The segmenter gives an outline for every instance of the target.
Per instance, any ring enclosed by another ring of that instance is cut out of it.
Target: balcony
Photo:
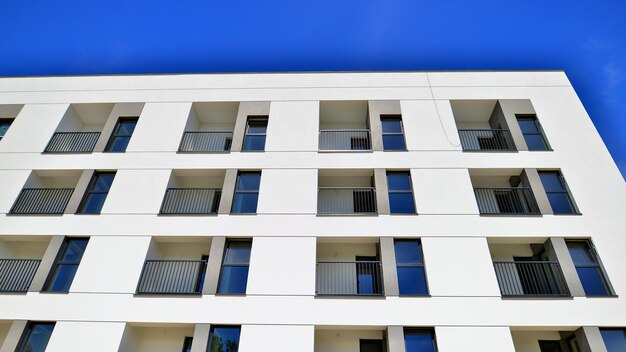
[[[191,153],[216,152],[229,152],[231,149],[233,134],[239,106],[239,103],[225,102],[213,102],[209,103],[193,103],[179,148],[179,152]]]
[[[184,132],[179,149],[180,152],[226,152],[230,151],[233,133],[231,132]]]
[[[92,153],[100,137],[103,128],[113,108],[113,104],[71,104],[62,119],[51,139],[45,148],[44,153]]]
[[[541,215],[539,207],[525,174],[522,169],[470,169],[470,176],[480,215]]]
[[[56,132],[44,150],[45,153],[91,153],[93,150],[100,136],[100,132]]]
[[[386,328],[379,326],[322,326],[316,325],[314,333],[314,352],[345,351],[382,352],[387,350],[386,333]]]
[[[325,101],[320,103],[320,118],[319,151],[372,151],[372,146],[371,137],[368,122],[368,112],[367,101]]]
[[[122,338],[118,340],[119,346],[115,351],[124,352],[172,352],[189,351],[194,333],[195,324],[155,323],[126,323]]]
[[[0,252],[2,257],[0,257],[0,293],[20,293],[27,292],[38,269],[42,258],[50,241],[49,237],[31,236],[0,236]]]
[[[459,129],[459,134],[463,150],[466,151],[516,151],[511,135],[509,130],[501,129]]]
[[[73,193],[74,188],[23,188],[16,201],[10,210],[10,214],[19,215],[60,215],[64,213],[68,203]]]
[[[222,186],[225,172],[222,170],[174,170],[164,197],[160,211],[161,215],[204,215],[217,214],[221,198]]]
[[[373,175],[373,170],[320,170],[318,175],[318,214],[323,215],[373,215],[377,214],[376,190],[374,186]]]
[[[321,130],[319,137],[319,149],[323,151],[368,151],[372,149],[371,142],[370,131],[365,129],[339,129],[335,130]]]
[[[514,346],[514,351],[518,352],[535,351],[557,351],[568,352],[591,351],[596,351],[596,349],[591,349],[587,341],[577,338],[576,330],[581,327],[573,326],[555,328],[554,326],[516,326],[510,328],[511,335]],[[605,348],[600,350],[606,351]]]
[[[450,102],[457,127],[463,151],[470,152],[512,152],[517,150],[501,108],[497,100],[455,100]]]

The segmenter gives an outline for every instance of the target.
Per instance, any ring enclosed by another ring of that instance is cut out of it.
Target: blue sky
[[[336,0],[292,1],[194,0],[160,1],[129,0],[87,1],[18,1],[0,0],[0,76],[205,72],[371,70],[481,70],[565,69],[622,173],[626,175],[626,56],[626,1],[575,1],[549,0],[504,1]]]

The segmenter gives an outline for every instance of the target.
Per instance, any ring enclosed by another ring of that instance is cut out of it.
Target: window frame
[[[405,132],[403,125],[402,114],[385,114],[380,116],[381,126],[381,130],[383,146],[383,151],[407,151]],[[401,149],[386,149],[384,145],[384,136],[395,136],[400,135],[402,138],[404,147]],[[386,120],[395,120],[399,121],[400,125],[401,132],[384,132],[383,123]]]
[[[119,117],[106,145],[104,152],[111,153],[123,153],[127,152],[125,147],[123,151],[114,151],[110,150],[116,138],[121,137],[128,137],[130,143],[130,139],[134,133],[134,128],[132,133],[128,134],[119,134],[119,130],[121,125],[124,121],[135,121],[135,129],[138,122],[139,116],[126,116],[124,117]]]
[[[252,252],[252,248],[253,240],[251,239],[242,238],[240,239],[227,239],[224,248],[220,270],[216,295],[246,295],[246,292],[240,293],[220,292],[220,288],[222,283],[223,277],[224,267],[248,267],[248,273],[246,276],[246,284],[245,291],[247,291],[247,282],[249,274],[250,262],[250,257],[247,263],[242,262],[226,263],[229,247],[231,243],[237,243],[235,242],[244,243],[249,243],[250,251],[250,256]]]
[[[257,214],[258,206],[258,198],[260,191],[260,186],[262,171],[240,171],[237,173],[237,177],[234,190],[230,213],[233,214]],[[236,200],[238,194],[257,194],[257,203],[255,207],[255,212],[234,212],[235,208]],[[258,189],[254,190],[239,190],[240,178],[241,174],[258,174],[259,180],[259,185]]]
[[[214,330],[220,328],[238,328],[239,330],[239,339],[240,341],[241,333],[241,325],[211,325],[209,333],[207,348],[207,352],[210,352],[212,348],[213,337],[214,335]],[[239,344],[236,349],[239,350]]]
[[[8,123],[8,125],[7,129],[3,135],[0,135],[0,142],[5,137],[13,123],[15,119],[13,118],[0,118],[0,124],[4,123]]]
[[[267,130],[269,119],[269,115],[251,115],[247,117],[245,130],[244,133],[244,138],[242,142],[242,146],[241,151],[244,152],[265,152],[265,147],[267,135]],[[261,136],[265,137],[262,149],[245,149],[246,141],[249,136]],[[263,133],[253,132],[249,132],[251,122],[258,122],[262,120],[265,124],[265,132]]]
[[[394,259],[396,262],[396,275],[398,282],[398,295],[404,297],[430,297],[430,293],[427,274],[425,266],[425,259],[423,253],[423,247],[420,238],[394,238],[393,245],[394,243]],[[400,292],[399,277],[397,273],[400,267],[407,268],[422,268],[424,273],[424,284],[426,293],[422,294],[417,294],[413,293],[409,294],[404,294]],[[419,246],[420,253],[421,263],[399,263],[397,260],[397,256],[395,253],[396,242],[417,242]]]
[[[51,334],[44,348],[45,349],[49,343],[49,340],[53,332],[57,322],[49,321],[28,321],[25,328],[21,334],[19,342],[15,351],[18,352],[24,352],[25,350],[26,344],[33,331],[33,326],[38,325],[47,325],[52,326]]]
[[[96,213],[86,213],[85,208],[88,199],[91,194],[106,194],[105,201],[109,193],[113,183],[116,175],[116,171],[95,171],[91,178],[90,182],[85,192],[77,210],[75,214],[82,215],[98,215],[101,213],[101,209]],[[107,191],[93,191],[94,186],[95,186],[100,175],[109,175],[113,175],[113,180],[110,187]]]
[[[412,179],[410,171],[391,171],[387,170],[386,173],[387,190],[389,202],[389,211],[390,215],[416,215],[417,211],[414,194],[412,186]],[[392,212],[391,207],[391,194],[410,194],[412,202],[413,208],[413,212],[401,213],[396,213]],[[389,184],[388,180],[389,178],[389,174],[406,174],[408,177],[408,182],[409,186],[408,190],[393,190],[389,188]]]
[[[553,216],[554,215],[582,215],[576,203],[568,185],[565,178],[560,170],[538,170],[539,177],[541,181],[541,174],[555,174],[561,186],[562,190],[560,191],[548,191],[542,181],[542,186],[546,195],[551,206]],[[549,194],[565,194],[569,204],[572,212],[566,213],[555,213],[550,200]]]
[[[573,239],[571,240],[566,240],[566,247],[568,243],[585,243],[594,262],[595,263],[589,264],[577,264],[572,257],[571,260],[574,265],[575,269],[582,268],[596,268],[608,294],[604,295],[590,295],[585,292],[585,297],[616,297],[615,291],[611,284],[600,258],[591,240],[587,239]],[[577,271],[577,277],[578,275],[582,287],[582,281]],[[569,253],[569,246],[568,248],[568,255]],[[583,291],[585,290],[583,285]]]
[[[184,339],[183,343],[182,352],[186,352],[191,351],[193,342],[193,336],[185,336]]]
[[[52,279],[57,271],[57,268],[62,265],[75,265],[77,268],[81,262],[89,242],[90,237],[66,237],[63,242],[63,243],[58,252],[51,269],[50,270],[42,290],[41,292],[50,293],[68,293],[74,279],[74,275],[67,290],[51,290]],[[87,243],[79,261],[69,261],[61,260],[66,251],[69,246],[69,242],[73,240],[87,240]]]
[[[540,122],[536,114],[516,114],[515,117],[527,147],[528,151],[553,151]],[[545,149],[539,149],[541,150],[535,149],[531,150],[528,145],[528,143],[526,140],[526,135],[540,136],[545,146]],[[527,121],[533,121],[534,124],[538,132],[534,132],[526,133],[521,129],[519,122],[520,120]]]
[[[433,349],[436,352],[438,351],[436,333],[434,328],[409,327],[404,327],[403,331],[405,347],[406,350],[406,336],[411,334],[411,332],[427,332],[430,334],[432,343]],[[406,351],[409,352],[413,352],[411,351]]]

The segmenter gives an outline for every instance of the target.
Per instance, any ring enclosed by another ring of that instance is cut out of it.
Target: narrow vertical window
[[[125,152],[133,133],[137,123],[138,119],[137,117],[130,117],[128,118],[120,118],[117,123],[106,147],[104,151],[111,152]]]
[[[186,336],[184,339],[183,345],[182,352],[192,352],[192,349],[193,337]]]
[[[566,243],[571,257],[585,292],[586,296],[608,296],[613,294],[606,278],[598,257],[595,251],[592,247],[590,241],[567,241]]]
[[[13,119],[0,119],[0,140],[2,140],[12,123],[13,121]]]
[[[29,322],[24,332],[16,350],[18,352],[44,352],[55,326],[55,323],[49,322]]]
[[[68,292],[85,250],[89,239],[87,238],[68,238],[64,243],[56,260],[44,291],[51,292]]]
[[[240,326],[215,326],[210,329],[208,352],[238,352],[239,343],[240,335]]]
[[[268,116],[255,116],[253,117],[249,117],[247,122],[242,151],[264,151],[268,121]]]
[[[382,132],[383,144],[383,149],[387,151],[396,150],[406,150],[405,140],[401,115],[381,115]]]
[[[568,189],[564,178],[560,172],[556,171],[541,171],[539,174],[543,186],[554,214],[578,214],[579,212]]]
[[[600,331],[602,337],[607,350],[607,352],[621,352],[626,351],[626,329],[612,328],[601,328]]]
[[[251,214],[256,213],[257,207],[260,183],[261,173],[260,171],[253,172],[239,172],[237,178],[231,213],[247,213]]]
[[[432,329],[424,329],[408,328],[404,329],[405,347],[405,352],[436,352],[436,342],[434,332]]]
[[[78,213],[83,214],[99,214],[102,208],[107,196],[115,176],[115,172],[96,172],[93,176],[91,180],[86,193],[79,208]]]
[[[407,171],[395,171],[393,172],[387,172],[387,178],[390,208],[390,213],[395,214],[415,214],[415,207],[413,194],[412,190],[410,173]]]
[[[219,282],[218,293],[223,294],[245,294],[246,292],[248,273],[252,242],[251,240],[233,240],[227,242],[226,249],[224,256],[220,278]]]
[[[535,115],[517,115],[517,120],[527,145],[529,151],[533,151],[550,150],[550,147],[546,139],[540,124]]]
[[[395,240],[394,245],[396,261],[399,290],[400,295],[427,295],[428,293],[421,243],[419,240]]]

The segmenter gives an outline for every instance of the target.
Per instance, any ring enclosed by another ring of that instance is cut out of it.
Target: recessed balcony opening
[[[206,272],[206,267],[211,244],[211,237],[180,237],[154,237],[150,246],[137,288],[137,294],[201,294]]]
[[[118,352],[143,352],[166,351],[176,352],[187,351],[186,347],[190,348],[195,328],[194,324],[164,324],[130,323],[126,326]]]
[[[177,215],[202,215],[217,214],[221,197],[225,174],[225,170],[173,170],[163,201],[160,214]]]
[[[552,248],[547,242],[547,238],[489,238],[488,243],[498,283],[503,297],[569,297],[570,293],[557,258]]]
[[[368,101],[322,101],[320,104],[320,126],[319,151],[368,151],[372,150],[370,131],[368,120]]]
[[[20,104],[2,104],[0,107],[0,142],[8,131],[14,120],[22,109],[24,105]]]
[[[534,351],[543,352],[576,352],[588,350],[582,348],[584,341],[578,341],[575,331],[579,327],[562,327],[558,328],[550,327],[511,327],[511,334],[516,352]]]
[[[337,351],[356,352],[382,352],[387,351],[386,332],[386,328],[377,326],[315,326],[314,348],[314,352],[333,352]]]
[[[459,134],[463,150],[466,151],[516,151],[516,148],[502,112],[496,100],[452,100],[451,103],[453,113]]]
[[[373,169],[329,169],[318,171],[318,214],[323,215],[377,215],[376,194]]]
[[[193,102],[179,149],[180,152],[229,152],[231,148],[233,133],[239,107],[239,102],[204,102],[200,103],[194,103]]]
[[[114,104],[106,103],[99,103],[97,104],[71,104],[62,119],[45,149],[44,153],[91,153],[100,137],[101,132],[113,108]]]
[[[33,170],[17,199],[10,210],[10,214],[19,215],[59,215],[63,214],[78,182],[83,170]]]
[[[9,320],[0,320],[0,346],[2,346],[7,337],[9,333],[10,328],[13,322]]]
[[[0,236],[0,293],[26,293],[34,277],[50,241],[50,236]]]
[[[384,295],[379,243],[378,238],[319,238],[317,244],[316,296],[380,296]]]
[[[479,209],[480,215],[541,215],[540,211],[534,195],[529,183],[522,169],[470,169],[470,176]]]

